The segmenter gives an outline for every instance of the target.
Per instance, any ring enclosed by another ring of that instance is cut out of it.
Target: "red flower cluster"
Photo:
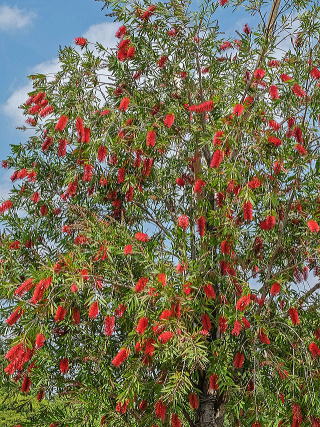
[[[85,47],[88,43],[88,40],[85,38],[82,37],[78,37],[74,39],[75,44],[81,46],[81,47]]]
[[[120,349],[116,356],[113,359],[111,363],[116,367],[118,367],[123,363],[126,361],[130,354],[130,350],[126,348],[121,348],[123,349]]]
[[[178,226],[182,228],[184,230],[186,230],[188,228],[189,224],[189,219],[187,215],[181,215],[180,217],[179,215],[177,222],[178,222]]]
[[[129,39],[122,39],[118,45],[118,48],[117,57],[120,62],[126,61],[125,60],[133,58],[135,55],[136,50],[134,45],[131,44],[131,40]]]
[[[212,111],[213,107],[214,109],[214,104],[212,100],[210,100],[199,104],[193,105],[192,105],[188,107],[189,111],[199,113],[207,112]]]
[[[22,343],[18,343],[10,349],[8,351],[4,357],[10,362],[4,370],[8,375],[13,375],[17,371],[21,371],[26,363],[30,360],[33,354],[33,351]]]

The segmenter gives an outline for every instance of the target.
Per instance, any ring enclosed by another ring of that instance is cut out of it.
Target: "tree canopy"
[[[116,46],[104,46],[81,37],[59,51],[60,71],[53,75],[32,74],[33,90],[22,107],[32,134],[27,141],[14,146],[3,167],[12,169],[13,190],[0,206],[3,229],[0,248],[0,267],[4,349],[4,384],[42,401],[41,421],[26,420],[23,425],[148,427],[282,426],[320,426],[319,230],[320,226],[319,170],[320,74],[320,6],[313,1],[204,1],[196,5],[187,0],[171,0],[159,2],[109,0],[103,2],[107,12],[119,25]],[[242,31],[230,36],[222,33],[216,16],[221,8],[240,9],[257,17],[254,29],[245,24]],[[50,400],[57,399],[59,404],[48,410]]]

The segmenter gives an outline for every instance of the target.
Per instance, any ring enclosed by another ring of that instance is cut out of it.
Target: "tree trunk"
[[[224,424],[224,416],[225,414],[224,409],[223,396],[209,395],[208,394],[200,399],[200,403],[197,416],[197,420],[195,424],[196,427],[222,427]]]

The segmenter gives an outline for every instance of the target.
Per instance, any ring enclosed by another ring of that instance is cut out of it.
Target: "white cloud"
[[[116,46],[117,40],[115,34],[120,24],[107,22],[107,23],[96,24],[89,27],[87,31],[84,33],[83,37],[87,38],[89,42],[93,43],[98,42],[102,44],[105,48],[111,48]]]
[[[2,106],[3,111],[12,121],[16,125],[23,125],[26,119],[26,118],[23,114],[22,110],[17,108],[25,102],[28,96],[28,92],[32,91],[32,83],[30,82],[25,85],[15,90],[6,101]],[[45,74],[49,76],[55,74],[59,70],[59,66],[58,59],[54,57],[54,59],[38,64],[31,69],[31,74],[36,73],[40,73]]]
[[[0,30],[5,31],[10,31],[23,28],[31,24],[32,21],[36,16],[34,12],[27,11],[20,9],[17,7],[10,7],[6,5],[0,5]]]
[[[26,101],[28,92],[32,91],[32,84],[30,81],[29,83],[15,90],[1,107],[1,108],[5,115],[11,119],[15,126],[20,126],[24,125],[26,118],[18,107]],[[115,35],[116,30],[118,29],[120,24],[108,22],[110,23],[103,23],[90,26],[87,31],[83,35],[83,37],[87,38],[89,42],[95,43],[98,42],[107,48],[115,47],[117,42]],[[53,59],[36,65],[31,69],[30,74],[36,73],[40,73],[53,76],[59,69],[59,63],[58,58],[53,58]],[[107,78],[102,76],[100,80],[107,80]]]

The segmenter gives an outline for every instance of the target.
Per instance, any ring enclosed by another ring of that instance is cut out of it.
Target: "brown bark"
[[[224,424],[224,414],[225,416],[223,396],[209,395],[208,394],[201,398],[200,399],[200,404],[197,415],[197,419],[195,425],[198,427],[222,427]]]

